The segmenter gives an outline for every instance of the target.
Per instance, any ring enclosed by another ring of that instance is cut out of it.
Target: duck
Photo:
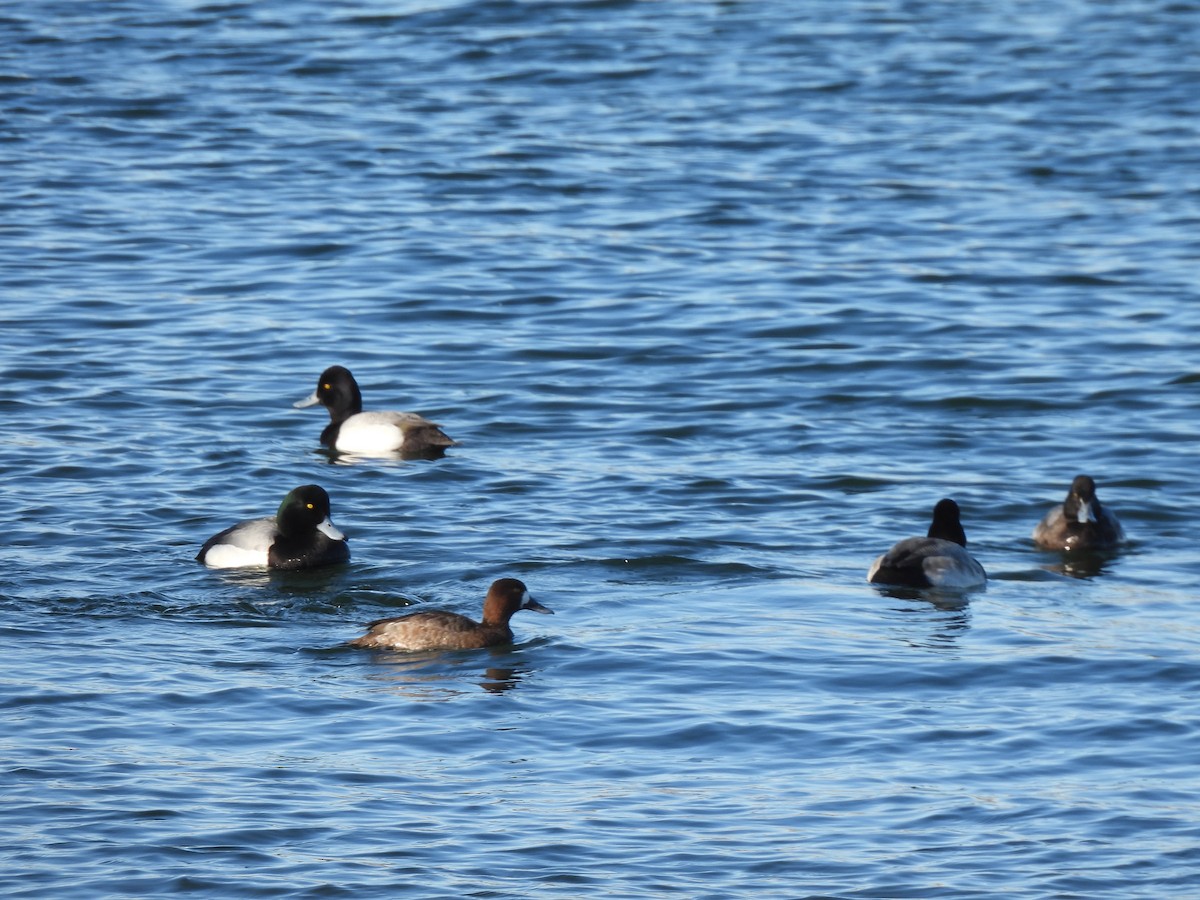
[[[467,650],[511,644],[515,638],[508,622],[519,609],[553,615],[552,610],[535,600],[523,582],[514,578],[501,578],[492,583],[485,598],[481,623],[468,617],[445,610],[418,611],[402,616],[377,620],[368,624],[366,634],[347,643],[358,648],[412,651]]]
[[[329,412],[330,422],[321,433],[320,442],[331,449],[342,453],[367,455],[396,454],[412,457],[440,458],[447,448],[457,443],[444,433],[440,426],[415,413],[401,412],[364,412],[361,391],[352,373],[345,366],[333,365],[322,371],[313,394],[293,404],[294,408],[305,408],[321,403]]]
[[[911,537],[900,541],[875,560],[868,572],[867,580],[872,583],[915,588],[937,588],[963,590],[985,586],[987,579],[983,566],[966,551],[967,540],[960,519],[960,508],[954,500],[946,498],[938,501],[934,508],[930,527],[925,537]]]
[[[346,537],[331,521],[329,496],[323,488],[313,483],[295,488],[284,497],[275,515],[241,521],[208,539],[195,558],[210,568],[253,567],[286,570],[306,569],[347,562],[351,555]]]
[[[1064,501],[1049,510],[1032,531],[1032,539],[1042,549],[1062,551],[1091,550],[1110,550],[1124,540],[1124,531],[1115,514],[1101,504],[1096,494],[1096,484],[1092,477],[1082,474],[1075,477]]]

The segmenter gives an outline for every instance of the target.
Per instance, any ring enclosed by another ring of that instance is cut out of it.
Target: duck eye
[[[332,386],[328,383],[324,383],[322,386],[324,390],[330,390]]]
[[[312,503],[307,503],[305,508],[311,509],[309,510],[314,509],[314,504]]]

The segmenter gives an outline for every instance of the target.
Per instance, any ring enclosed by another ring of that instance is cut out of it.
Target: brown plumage
[[[1101,504],[1096,494],[1096,484],[1090,476],[1080,475],[1074,479],[1064,502],[1049,510],[1032,532],[1032,539],[1043,549],[1066,551],[1082,550],[1087,551],[1110,550],[1125,540],[1124,531],[1115,514]]]
[[[348,642],[352,646],[362,648],[403,650],[410,651],[475,649],[513,643],[513,633],[508,623],[513,614],[522,609],[551,614],[552,610],[533,600],[523,582],[512,578],[501,578],[491,585],[484,603],[482,621],[478,623],[465,616],[443,610],[420,611],[397,617],[378,620],[368,624],[366,635]]]

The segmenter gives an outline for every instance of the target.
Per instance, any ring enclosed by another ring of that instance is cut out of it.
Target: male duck
[[[346,562],[350,557],[350,550],[344,534],[333,525],[330,518],[330,502],[327,492],[318,485],[304,485],[289,492],[281,503],[275,516],[242,521],[207,539],[195,558],[212,568],[255,567],[295,570]]]
[[[321,443],[337,451],[352,454],[376,455],[398,453],[405,456],[435,458],[442,457],[446,448],[457,443],[447,436],[438,425],[415,413],[397,412],[363,412],[360,388],[350,371],[342,365],[328,367],[321,375],[314,393],[293,405],[297,408],[305,408],[320,403],[328,410],[331,420],[320,436]]]
[[[953,499],[942,499],[935,506],[931,525],[925,537],[913,537],[899,541],[886,553],[877,558],[868,572],[868,582],[916,588],[930,587],[963,590],[986,585],[986,574],[983,568],[965,549],[967,541],[961,524],[959,507]]]

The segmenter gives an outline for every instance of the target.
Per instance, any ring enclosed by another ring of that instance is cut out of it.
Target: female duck
[[[1115,514],[1101,505],[1096,493],[1096,484],[1090,476],[1080,475],[1074,479],[1063,503],[1052,508],[1032,531],[1032,538],[1041,548],[1062,551],[1111,549],[1124,540],[1124,532]]]
[[[983,568],[965,549],[967,541],[960,520],[960,512],[957,503],[950,499],[942,499],[935,506],[931,525],[925,537],[913,537],[902,540],[873,562],[868,574],[868,582],[916,588],[933,587],[962,590],[986,585],[986,574]]]
[[[297,408],[305,408],[320,403],[328,410],[331,420],[321,434],[320,442],[337,451],[354,454],[382,454],[399,453],[407,456],[440,458],[446,449],[456,443],[444,433],[438,425],[414,413],[398,412],[363,412],[361,391],[351,372],[343,366],[336,365],[328,368],[321,374],[315,391],[308,397],[293,404]]]
[[[346,562],[350,557],[350,551],[344,534],[333,525],[330,518],[330,502],[326,491],[318,485],[304,485],[289,492],[283,500],[275,516],[242,521],[210,538],[201,548],[196,559],[213,568],[254,567],[295,570]]]
[[[501,578],[491,585],[484,603],[482,622],[478,623],[462,615],[442,610],[421,611],[398,617],[378,620],[369,624],[367,634],[348,643],[352,646],[363,648],[420,651],[475,649],[513,643],[514,636],[508,622],[513,614],[523,609],[551,615],[553,611],[534,600],[522,582],[512,578]]]

